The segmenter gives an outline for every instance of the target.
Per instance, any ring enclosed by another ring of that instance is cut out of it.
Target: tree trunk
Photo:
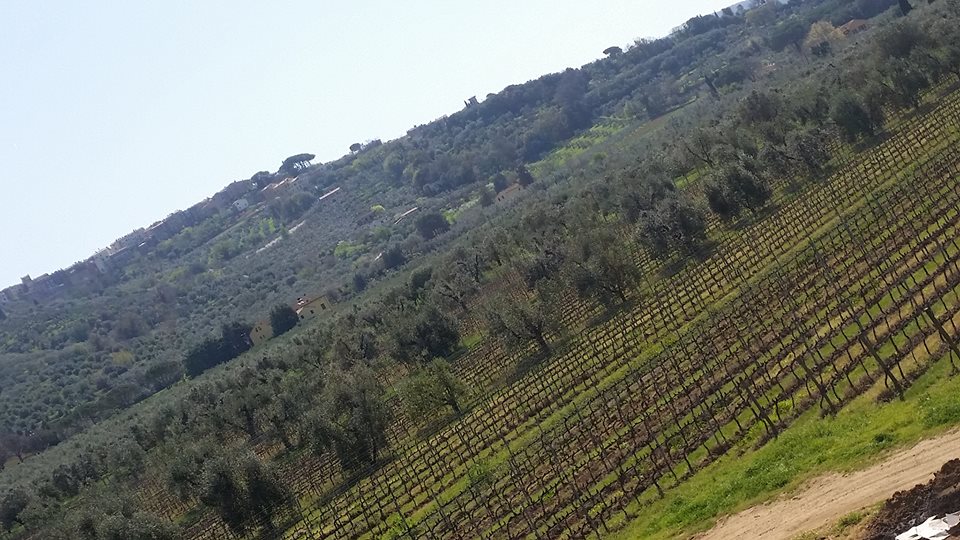
[[[544,356],[548,356],[552,353],[549,345],[543,333],[536,333],[535,339],[541,352]]]

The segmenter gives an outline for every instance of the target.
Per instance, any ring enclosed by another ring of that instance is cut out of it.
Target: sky
[[[640,37],[660,37],[694,15],[713,12],[734,0],[491,0],[471,3],[447,0],[355,0],[350,2],[221,0],[85,0],[0,0],[0,289],[18,282],[21,275],[48,273],[85,259],[117,238],[208,197],[232,181],[247,178],[259,170],[275,171],[285,157],[309,151],[325,162],[343,156],[352,142],[401,137],[407,129],[461,109],[464,100],[597,59],[609,45],[625,46]]]

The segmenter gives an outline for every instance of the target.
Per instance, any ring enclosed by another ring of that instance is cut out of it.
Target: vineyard
[[[348,474],[334,457],[286,456],[279,462],[281,476],[297,495],[298,504],[279,520],[288,539],[347,538],[456,538],[464,536],[492,538],[576,538],[607,535],[645,512],[647,506],[723,455],[765,445],[811,409],[830,416],[871,388],[879,388],[881,400],[896,400],[937,361],[946,357],[955,371],[960,362],[959,323],[960,247],[956,242],[960,220],[960,152],[960,93],[941,88],[928,93],[929,110],[898,117],[885,140],[862,152],[836,142],[830,177],[793,192],[780,184],[769,210],[736,229],[710,222],[711,247],[678,270],[628,243],[647,282],[631,295],[629,307],[605,319],[601,307],[567,297],[561,314],[567,337],[553,336],[551,356],[525,372],[514,367],[536,350],[509,352],[488,338],[456,361],[458,376],[481,395],[458,420],[422,438],[415,422],[399,413],[389,432],[390,456],[374,466]],[[160,479],[146,480],[140,492],[141,506],[168,515],[181,515],[191,508],[163,490]],[[213,513],[207,513],[187,531],[190,539],[236,537]],[[278,445],[261,443],[255,449],[265,459],[281,453]]]

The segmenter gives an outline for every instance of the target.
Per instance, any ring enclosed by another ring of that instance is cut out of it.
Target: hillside
[[[88,538],[359,537],[459,537],[467,526],[479,536],[496,537],[672,536],[699,527],[742,501],[770,495],[818,469],[788,441],[859,411],[871,419],[862,436],[884,428],[885,402],[919,409],[926,432],[891,429],[864,457],[958,421],[948,398],[957,383],[944,373],[956,362],[956,259],[958,98],[957,3],[943,0],[904,15],[895,1],[806,1],[692,19],[670,36],[608,51],[605,59],[507,89],[393,141],[358,144],[341,160],[313,165],[309,154],[290,157],[277,173],[260,173],[119,242],[99,260],[8,293],[0,326],[0,420],[8,462],[0,477],[0,522],[14,538]],[[731,486],[721,503],[704,483],[777,452],[795,466],[755,470],[756,484]],[[300,297],[328,299],[331,309],[316,318],[293,319],[288,333],[253,344],[251,327],[262,321],[279,335],[279,322]]]
[[[639,42],[627,51],[589,65],[508,88],[450,116],[410,130],[406,137],[383,144],[372,140],[338,161],[316,166],[288,160],[277,173],[260,172],[191,207],[121,239],[89,261],[34,279],[28,293],[21,285],[5,290],[1,309],[8,315],[0,324],[0,425],[19,433],[47,430],[67,433],[147,395],[176,379],[168,362],[179,362],[189,346],[233,320],[253,324],[279,302],[292,303],[303,294],[352,298],[354,274],[375,279],[386,270],[376,257],[394,247],[413,257],[450,241],[426,242],[414,229],[414,219],[393,227],[392,220],[407,210],[439,211],[467,223],[493,213],[479,204],[484,185],[498,191],[515,181],[518,163],[532,163],[598,122],[629,124],[658,116],[705,93],[704,74],[711,74],[714,87],[735,89],[760,67],[741,58],[749,41],[770,31],[747,32],[741,19],[708,17],[688,30],[665,39]],[[254,205],[238,213],[233,205],[241,198]],[[325,202],[317,199],[337,186],[342,190]],[[165,374],[159,380],[146,374],[152,368]],[[373,207],[384,207],[380,216],[370,216]]]

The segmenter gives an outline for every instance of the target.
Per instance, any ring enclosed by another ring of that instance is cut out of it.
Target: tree
[[[173,360],[156,362],[148,367],[144,374],[145,381],[156,391],[170,386],[182,378],[184,372],[181,364]]]
[[[221,327],[221,333],[226,351],[231,355],[229,359],[235,358],[252,347],[252,343],[249,337],[251,329],[249,325],[238,322],[232,322]]]
[[[913,8],[911,4],[910,4],[908,0],[898,0],[899,5],[901,12],[903,16],[907,16],[911,12]]]
[[[843,38],[843,34],[828,21],[823,21],[815,22],[811,27],[804,41],[804,46],[819,56],[823,56],[823,54],[817,54],[818,50],[823,51],[823,45],[826,44],[828,49],[835,43],[839,41]]]
[[[479,253],[474,253],[473,258],[463,251],[463,257],[455,257],[452,262],[441,266],[431,281],[433,285],[431,291],[434,296],[452,303],[465,312],[469,312],[470,308],[467,302],[468,297],[476,292],[482,280],[483,264]]]
[[[602,229],[578,236],[571,248],[572,253],[567,259],[569,263],[568,275],[573,287],[582,298],[594,298],[609,307],[627,301],[627,294],[636,284],[640,275],[634,262],[627,244],[621,241],[609,230]]]
[[[205,463],[199,498],[202,503],[214,509],[233,532],[237,534],[243,534],[260,526],[265,526],[268,531],[274,531],[273,517],[291,502],[291,494],[272,470],[262,464],[256,456],[251,453],[237,454],[229,452]]]
[[[389,270],[401,266],[406,263],[406,258],[400,246],[399,245],[395,245],[383,252],[382,259],[384,268]]]
[[[486,320],[490,334],[501,339],[508,345],[522,350],[531,342],[536,345],[541,355],[547,356],[552,352],[547,338],[551,332],[559,331],[558,303],[561,297],[556,283],[551,282],[547,283],[540,283],[533,292],[515,289],[506,291],[489,301],[485,309]]]
[[[293,435],[299,432],[302,419],[307,410],[307,405],[313,401],[309,386],[303,384],[299,378],[293,375],[278,375],[271,380],[270,391],[272,398],[268,402],[263,411],[263,415],[274,428],[274,434],[279,438],[285,449],[290,450],[294,449]]]
[[[350,145],[349,149],[351,153],[357,153],[361,151],[363,147],[361,143],[357,142]]]
[[[299,318],[295,310],[290,306],[286,304],[277,304],[270,313],[270,320],[271,326],[274,336],[278,336],[287,332],[296,326],[299,322]]]
[[[416,221],[415,226],[422,237],[427,240],[432,239],[439,235],[448,231],[451,226],[444,216],[436,212],[429,212],[421,215]]]
[[[519,184],[524,187],[527,187],[531,185],[535,182],[535,179],[528,169],[522,164],[519,164],[516,169],[517,179]]]
[[[9,531],[15,524],[24,525],[20,515],[30,502],[30,498],[24,490],[19,488],[15,488],[4,493],[0,499],[0,526],[5,531]]]
[[[184,360],[184,368],[188,376],[195,377],[206,370],[235,358],[253,346],[249,338],[250,327],[238,322],[222,325],[220,337],[210,337],[192,347],[188,352]]]
[[[482,207],[488,207],[494,204],[495,200],[495,195],[491,189],[486,186],[480,188],[479,202]]]
[[[748,24],[759,27],[771,25],[777,21],[779,6],[778,1],[768,2],[762,6],[754,8],[747,12],[745,17]]]
[[[460,342],[460,336],[455,319],[441,312],[436,306],[428,305],[418,310],[414,317],[404,314],[395,319],[389,333],[392,346],[392,355],[396,360],[407,363],[426,361],[433,358],[445,358],[452,354]]]
[[[353,288],[355,292],[359,293],[365,290],[367,286],[368,282],[366,277],[360,272],[356,272],[353,276],[352,281]]]
[[[311,161],[315,159],[315,155],[306,153],[291,156],[284,160],[279,169],[278,173],[293,175],[297,175],[311,166]]]
[[[356,470],[375,463],[386,446],[386,430],[389,419],[389,412],[383,400],[383,391],[372,372],[365,367],[358,367],[348,372],[337,374],[325,388],[320,409],[314,413],[308,422],[307,434],[311,445],[318,454],[333,450],[345,470]]]
[[[492,179],[493,188],[496,193],[499,193],[509,187],[509,182],[506,177],[502,174],[498,173]]]
[[[830,116],[833,121],[840,129],[845,140],[852,142],[864,136],[874,136],[877,128],[867,110],[855,96],[846,91],[836,97],[831,108]]]
[[[109,450],[107,457],[107,462],[110,470],[118,477],[122,479],[136,479],[144,470],[144,463],[146,454],[137,441],[129,437],[124,437],[113,444]]]
[[[927,48],[931,41],[929,36],[915,23],[907,21],[894,24],[884,29],[876,41],[877,53],[882,61],[892,58],[904,59],[909,57],[915,48]]]
[[[185,441],[178,445],[176,458],[167,460],[166,475],[166,486],[182,501],[187,501],[200,492],[204,476],[205,465],[211,457],[215,449],[204,440],[199,442]]]
[[[0,440],[0,472],[4,469],[8,460],[14,456],[13,450],[7,447],[3,440]]]
[[[809,27],[795,17],[793,17],[785,21],[779,23],[774,27],[768,40],[770,47],[775,51],[779,52],[788,46],[793,45],[800,51],[800,43],[807,35]]]
[[[617,46],[611,46],[604,50],[602,54],[613,57],[614,56],[618,56],[623,53],[622,48]]]
[[[666,257],[674,248],[682,254],[689,254],[698,248],[706,238],[706,224],[702,211],[686,197],[671,195],[656,202],[650,210],[642,214],[638,222],[641,238],[656,257]]]
[[[713,173],[706,189],[708,201],[712,210],[719,215],[726,218],[738,216],[742,208],[748,209],[751,213],[756,214],[758,210],[771,196],[771,190],[769,186],[754,168],[741,163],[730,163]]]
[[[449,407],[457,416],[462,414],[462,401],[467,392],[467,387],[456,377],[447,361],[441,359],[437,359],[432,362],[420,368],[400,384],[400,394],[411,418],[419,418],[432,414],[445,407]]]
[[[410,296],[415,299],[421,298],[425,290],[433,277],[433,268],[429,266],[416,269],[410,274],[409,283]]]
[[[919,108],[921,102],[921,92],[930,86],[930,81],[922,71],[918,69],[915,61],[900,59],[892,59],[886,63],[882,71],[885,75],[886,82],[880,81],[889,92],[894,103],[901,107]]]
[[[175,524],[148,513],[138,512],[128,517],[122,514],[109,515],[101,521],[98,528],[98,540],[176,540],[183,537],[183,533]]]

